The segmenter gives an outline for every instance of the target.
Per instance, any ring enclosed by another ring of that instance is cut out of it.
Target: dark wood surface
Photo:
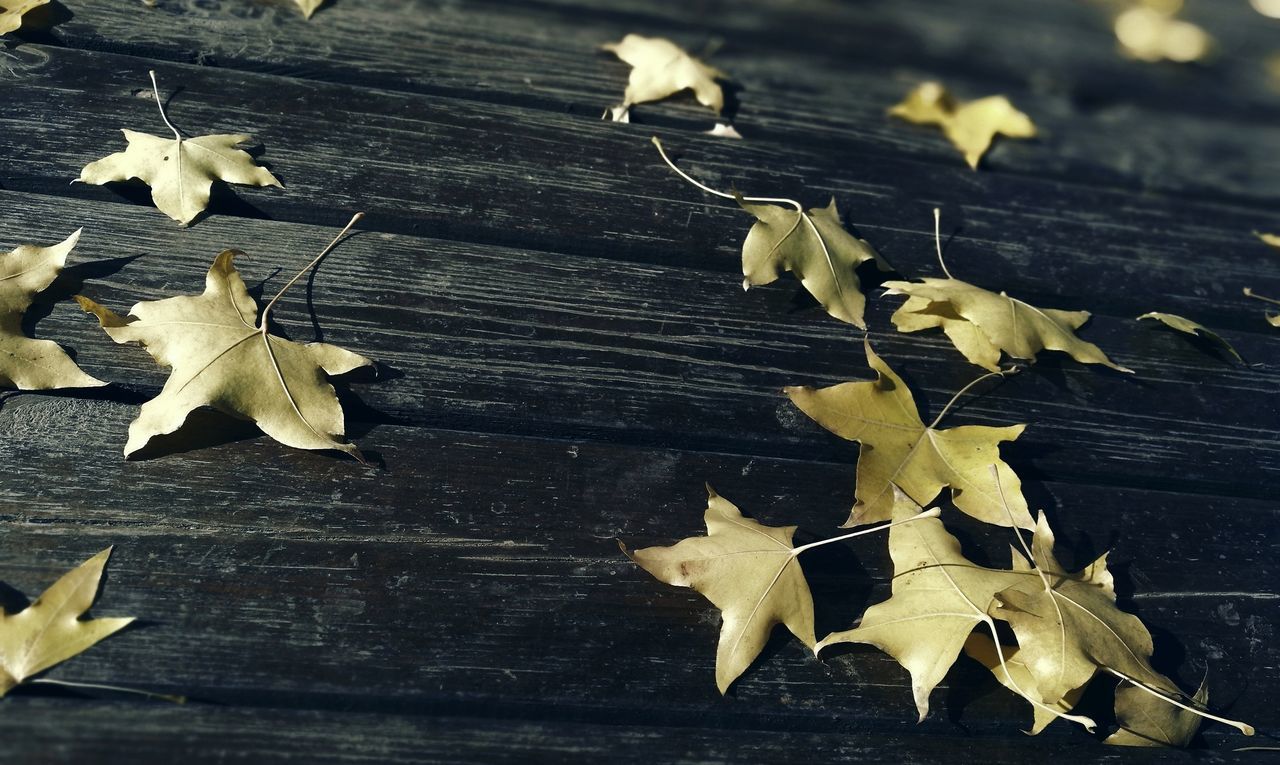
[[[1191,67],[1138,65],[1117,55],[1100,6],[1071,2],[537,0],[333,0],[308,23],[287,3],[66,1],[58,26],[0,43],[0,248],[85,232],[53,296],[82,292],[122,312],[138,300],[197,291],[216,252],[239,247],[245,281],[271,294],[358,209],[369,213],[362,225],[275,314],[282,333],[339,344],[379,361],[379,371],[342,386],[350,436],[372,463],[288,449],[243,426],[202,416],[199,439],[141,461],[121,458],[126,426],[166,377],[140,348],[116,346],[69,301],[36,307],[29,328],[70,348],[87,372],[117,384],[91,395],[6,393],[0,401],[0,581],[29,597],[105,545],[117,545],[95,614],[139,616],[139,624],[52,671],[49,677],[190,695],[187,706],[32,685],[0,701],[0,756],[6,762],[300,763],[1154,761],[1165,754],[1109,748],[1063,723],[1026,738],[1027,709],[963,660],[936,693],[932,717],[917,726],[906,672],[870,648],[819,660],[781,635],[724,698],[712,680],[718,615],[698,594],[658,584],[619,554],[615,543],[662,544],[700,532],[705,480],[764,523],[801,525],[808,540],[830,535],[851,504],[857,447],[827,434],[791,407],[779,388],[866,378],[860,333],[814,310],[791,279],[743,293],[737,253],[750,219],[674,178],[647,140],[656,131],[689,171],[712,185],[821,203],[834,194],[848,223],[909,276],[935,275],[930,208],[941,206],[955,275],[1048,306],[1095,312],[1082,334],[1138,373],[1130,377],[1051,356],[958,409],[947,422],[1030,425],[1007,454],[1034,505],[1050,512],[1070,563],[1113,548],[1123,603],[1156,634],[1158,667],[1191,688],[1208,666],[1214,706],[1259,727],[1254,741],[1212,724],[1198,738],[1197,761],[1231,760],[1233,746],[1274,744],[1280,700],[1276,542],[1280,472],[1277,335],[1241,287],[1280,296],[1280,259],[1250,233],[1280,228],[1280,96],[1261,63],[1280,43],[1280,27],[1238,2],[1191,2],[1188,12],[1221,38],[1216,60]],[[172,120],[188,133],[250,132],[286,188],[221,190],[207,218],[182,230],[148,204],[145,189],[68,185],[85,163],[122,147],[121,127],[163,134],[145,72],[156,69]],[[667,35],[695,51],[719,45],[711,60],[733,76],[740,143],[700,135],[712,120],[688,98],[636,107],[631,126],[597,120],[623,89],[627,68],[594,48],[629,32]],[[890,123],[884,109],[927,77],[942,77],[964,98],[1005,92],[1039,124],[1040,139],[1000,142],[974,174],[937,132]],[[933,413],[976,373],[939,334],[897,335],[887,319],[897,300],[870,300],[870,339]],[[847,627],[889,584],[883,540],[871,537],[805,561],[819,601],[819,633]],[[1185,314],[1220,332],[1247,360],[1243,366],[1136,315],[1153,310]],[[977,560],[1002,564],[1008,539],[957,523]]]

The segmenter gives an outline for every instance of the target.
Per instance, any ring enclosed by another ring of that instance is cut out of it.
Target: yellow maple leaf
[[[997,135],[1019,138],[1030,138],[1036,136],[1036,129],[1029,117],[1015,108],[1005,96],[992,96],[968,102],[957,102],[940,83],[927,82],[917,86],[902,102],[889,109],[889,115],[917,124],[939,126],[947,137],[963,154],[970,167],[976,170],[981,159]]]
[[[51,0],[0,0],[0,34],[6,34],[19,30],[23,24],[23,16],[38,7],[48,5]]]
[[[614,121],[629,121],[629,110],[632,105],[660,100],[684,90],[692,90],[699,103],[711,109],[718,115],[724,107],[724,93],[717,80],[727,78],[723,72],[698,60],[667,39],[628,34],[620,42],[601,45],[602,49],[613,53],[632,67],[622,105],[609,110]]]

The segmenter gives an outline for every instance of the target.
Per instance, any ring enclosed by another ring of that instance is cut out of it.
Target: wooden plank
[[[186,763],[301,763],[323,765],[438,763],[523,764],[531,762],[587,763],[592,762],[693,764],[788,763],[820,751],[824,762],[868,762],[888,755],[900,762],[920,763],[952,761],[957,751],[982,750],[984,762],[1067,761],[1081,755],[1082,737],[1057,735],[1052,729],[1036,738],[975,730],[967,718],[964,726],[936,732],[866,729],[831,731],[710,731],[688,726],[674,727],[615,722],[501,720],[482,717],[431,717],[400,714],[190,706],[186,708],[50,698],[24,698],[7,702],[0,726],[16,761],[39,763],[81,763],[99,761],[166,761],[179,758]],[[1154,762],[1162,754],[1095,746],[1084,740],[1091,762]],[[1197,762],[1214,763],[1229,761],[1225,753],[1197,750]],[[972,704],[976,717],[985,699]]]
[[[777,391],[786,384],[827,384],[867,376],[863,348],[849,328],[815,311],[788,315],[793,286],[744,295],[733,278],[689,269],[596,261],[366,232],[343,245],[311,282],[312,295],[291,294],[275,316],[299,340],[316,336],[366,354],[392,369],[383,381],[357,385],[351,416],[358,421],[392,421],[530,435],[548,435],[853,462],[857,447],[827,434],[797,412]],[[1085,335],[1140,372],[1135,378],[1048,358],[995,393],[970,401],[950,423],[1032,423],[1010,458],[1028,477],[1269,497],[1280,473],[1280,449],[1268,433],[1276,428],[1277,413],[1265,403],[1278,382],[1273,366],[1233,367],[1160,328],[1100,316]],[[0,193],[13,212],[0,220],[0,240],[57,242],[76,224],[88,229],[75,255],[85,293],[121,311],[139,300],[198,291],[213,254],[226,247],[244,247],[252,256],[241,264],[250,285],[272,276],[270,290],[310,257],[334,231],[285,223],[218,217],[185,231],[157,220],[155,210]],[[60,303],[35,328],[73,349],[89,372],[120,384],[138,401],[155,393],[166,376],[142,350],[116,346],[72,303]],[[906,375],[925,411],[935,410],[977,373],[939,336],[875,333],[874,346]],[[1224,332],[1248,359],[1267,359],[1274,340],[1268,335]],[[876,301],[871,326],[887,327],[888,301]],[[1241,306],[1241,320],[1262,324],[1256,307]]]
[[[1208,68],[1151,67],[1119,58],[1099,9],[1084,6],[1038,10],[1034,15],[1000,2],[944,9],[918,3],[859,4],[856,11],[827,3],[696,4],[688,8],[648,9],[647,4],[607,3],[594,12],[577,4],[470,4],[464,9],[424,2],[406,19],[400,3],[384,0],[355,7],[338,3],[305,29],[292,9],[204,7],[194,2],[167,2],[150,11],[103,2],[57,29],[69,45],[315,79],[533,107],[592,119],[621,96],[626,68],[594,52],[600,43],[632,30],[671,35],[695,48],[713,37],[727,43],[715,58],[741,88],[735,120],[753,140],[922,159],[956,168],[961,161],[935,131],[909,128],[887,121],[884,111],[918,81],[944,76],[965,98],[1005,91],[1041,125],[1042,138],[1035,143],[1003,142],[987,163],[995,170],[1128,187],[1275,201],[1280,145],[1262,115],[1278,112],[1280,100],[1262,81],[1263,29],[1239,22],[1240,10],[1214,12],[1237,55]],[[637,109],[638,120],[705,130],[711,119],[688,100]],[[369,45],[369,26],[395,28],[397,45]]]
[[[844,516],[848,467],[807,460],[776,460],[378,426],[363,437],[382,470],[300,451],[279,452],[261,438],[144,462],[91,461],[132,414],[128,405],[44,397],[38,406],[0,409],[0,454],[9,472],[0,497],[0,567],[4,583],[32,597],[61,572],[108,544],[118,543],[96,615],[136,615],[145,622],[55,670],[52,677],[144,687],[222,704],[467,713],[480,707],[505,716],[559,719],[599,708],[601,716],[654,724],[777,730],[877,723],[902,734],[916,729],[905,672],[881,654],[864,649],[819,662],[794,641],[779,640],[726,698],[712,683],[717,614],[696,593],[656,583],[617,552],[615,537],[637,546],[700,533],[704,478],[766,524],[800,523],[808,534],[828,535]],[[1143,617],[1159,637],[1158,666],[1194,684],[1200,661],[1212,661],[1216,697],[1262,727],[1274,723],[1275,674],[1280,648],[1272,638],[1276,571],[1270,536],[1277,520],[1275,503],[1033,482],[1033,504],[1051,507],[1067,565],[1082,565],[1109,546],[1125,604]],[[805,560],[819,601],[819,631],[844,628],[863,605],[883,597],[889,569],[881,540],[870,539]],[[1007,560],[1008,532],[967,525],[950,513],[976,561],[1001,565]],[[1010,738],[1026,712],[1008,698],[982,715]],[[970,674],[937,696],[940,711],[948,694],[975,684]],[[942,710],[924,730],[950,729]]]

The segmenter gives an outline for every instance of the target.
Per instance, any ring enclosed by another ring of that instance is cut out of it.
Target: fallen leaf
[[[1213,46],[1213,38],[1200,27],[1177,17],[1182,5],[1181,0],[1141,0],[1117,15],[1114,22],[1114,31],[1121,50],[1128,57],[1147,62],[1170,61],[1180,63],[1187,63],[1206,58]]]
[[[709,497],[705,517],[708,536],[686,539],[673,546],[644,548],[629,554],[632,560],[662,582],[697,590],[721,610],[723,619],[717,652],[716,681],[722,694],[749,667],[762,650],[775,626],[782,623],[810,649],[815,645],[813,603],[809,587],[798,562],[792,538],[797,526],[769,527],[743,516],[737,507],[708,488]]]
[[[890,318],[900,332],[908,333],[936,327],[942,328],[959,351],[972,363],[992,371],[997,371],[1000,350],[1014,358],[1033,361],[1041,349],[1064,351],[1080,363],[1099,363],[1122,372],[1133,373],[1129,369],[1114,363],[1095,345],[1077,337],[1073,332],[1089,320],[1089,312],[1038,308],[1001,292],[995,293],[952,277],[942,259],[939,225],[939,210],[935,209],[935,239],[939,261],[947,278],[925,277],[918,282],[890,281],[883,283],[887,295],[905,295],[909,298]]]
[[[930,694],[950,669],[976,626],[983,623],[995,629],[987,610],[996,593],[1029,579],[1029,573],[979,567],[964,557],[958,540],[935,518],[897,526],[889,531],[889,549],[894,571],[889,599],[868,608],[857,628],[828,635],[816,645],[816,652],[839,643],[863,643],[873,645],[894,657],[911,674],[913,694],[920,721],[928,714]],[[918,514],[920,507],[902,492],[894,490],[892,516],[898,522]]]
[[[0,607],[0,696],[37,674],[73,657],[132,622],[132,617],[83,620],[79,619],[91,606],[96,596],[103,568],[113,548],[107,548],[63,576],[26,608],[15,614],[7,614]]]
[[[1272,298],[1260,295],[1252,291],[1251,288],[1246,287],[1242,289],[1245,296],[1260,300],[1271,304],[1280,305],[1280,301]],[[1280,314],[1265,312],[1264,316],[1267,322],[1274,327],[1280,327]]]
[[[126,129],[122,130],[128,142],[126,150],[90,163],[84,167],[77,181],[97,185],[137,178],[149,185],[157,208],[182,225],[187,225],[205,210],[209,201],[212,184],[216,180],[245,185],[281,187],[280,182],[267,170],[256,165],[252,156],[236,147],[252,138],[244,134],[223,134],[184,139],[166,117],[152,71],[151,76],[162,118],[174,133],[174,139],[163,138]]]
[[[703,191],[735,201],[756,219],[742,246],[743,289],[773,283],[783,271],[791,271],[831,316],[864,329],[865,298],[855,269],[863,263],[871,260],[883,271],[892,270],[867,241],[853,236],[844,228],[833,197],[826,208],[813,208],[806,211],[799,202],[775,198],[750,197],[718,191],[698,182],[678,168],[667,156],[660,141],[655,137],[653,141],[664,161],[682,178]]]
[[[283,288],[258,317],[257,306],[232,262],[240,252],[228,249],[217,256],[207,275],[204,294],[136,303],[127,320],[86,297],[76,296],[82,308],[96,316],[109,336],[117,343],[140,342],[160,365],[173,369],[160,395],[143,405],[138,418],[130,426],[124,453],[128,457],[146,446],[154,437],[177,432],[194,409],[206,407],[255,422],[267,435],[288,446],[305,449],[336,449],[363,461],[355,445],[338,441],[344,434],[343,411],[326,376],[335,376],[373,365],[367,358],[326,343],[297,343],[268,333],[268,315]],[[361,216],[357,216],[321,255],[325,255]],[[286,289],[312,266],[308,266],[286,285]]]
[[[0,0],[0,34],[7,34],[18,30],[22,27],[24,15],[37,7],[48,5],[51,0]]]
[[[943,487],[950,486],[955,507],[969,515],[990,524],[1034,528],[1017,476],[999,457],[999,442],[1015,440],[1023,431],[1024,424],[1005,427],[965,426],[948,429],[935,428],[950,407],[950,403],[928,427],[922,422],[909,388],[871,348],[870,343],[864,343],[868,364],[878,374],[875,381],[849,382],[821,389],[804,386],[783,389],[795,405],[824,428],[843,438],[860,442],[855,491],[856,502],[845,526],[889,520],[893,514],[895,485],[920,505],[933,501]],[[993,465],[998,470],[999,485],[990,471]]]
[[[632,67],[623,102],[612,115],[615,121],[627,121],[620,118],[628,113],[632,105],[660,100],[686,89],[692,90],[699,103],[711,109],[718,115],[724,107],[724,93],[717,80],[728,79],[724,73],[701,62],[667,39],[628,34],[620,42],[601,45],[602,49],[613,53]]]
[[[1202,717],[1191,711],[1174,706],[1132,684],[1124,683],[1116,690],[1115,699],[1116,715],[1120,728],[1105,739],[1103,743],[1122,746],[1151,747],[1167,746],[1181,748],[1189,745],[1203,721]],[[1192,699],[1201,706],[1207,706],[1208,698],[1207,675]]]
[[[1184,333],[1203,338],[1224,349],[1240,362],[1244,363],[1242,358],[1236,350],[1221,336],[1198,323],[1178,315],[1159,312],[1150,312],[1137,317],[1139,320],[1154,319],[1174,329]]]
[[[1000,683],[1032,704],[1033,714],[1033,725],[1028,734],[1037,735],[1052,722],[1071,712],[1083,694],[1084,688],[1078,688],[1069,692],[1061,699],[1050,704],[1041,705],[1033,700],[1037,696],[1034,676],[1018,656],[1019,649],[1015,646],[1004,646],[998,652],[993,640],[986,634],[976,632],[969,635],[964,645],[964,653],[989,669]]]
[[[733,125],[725,123],[716,123],[713,128],[705,132],[705,134],[717,137],[722,137],[740,140],[744,138],[736,129]]]
[[[1045,516],[1040,514],[1033,538],[1030,556],[1038,576],[1025,578],[1010,588],[998,592],[991,615],[1008,622],[1018,640],[1020,657],[1035,678],[1043,703],[1054,703],[1088,682],[1100,668],[1168,694],[1179,695],[1181,691],[1148,663],[1154,649],[1150,634],[1138,618],[1116,607],[1113,578],[1106,566],[1106,553],[1081,571],[1068,573],[1053,554],[1054,536]]]
[[[303,13],[306,19],[310,19],[316,10],[322,5],[325,0],[294,0]]]
[[[889,115],[917,124],[939,126],[947,137],[963,154],[970,167],[976,170],[981,159],[997,135],[1015,138],[1030,138],[1036,136],[1036,129],[1029,117],[1016,109],[1005,96],[991,96],[968,102],[957,102],[940,83],[927,82],[917,86],[902,102],[889,109]]]
[[[25,337],[22,327],[22,318],[36,295],[49,287],[60,273],[68,255],[78,241],[80,234],[79,229],[61,243],[44,248],[23,244],[7,254],[0,255],[0,386],[28,390],[97,387],[107,384],[84,373],[57,343]]]
[[[1258,233],[1257,235],[1261,241],[1262,241],[1273,248],[1280,250],[1280,235],[1268,233]]]

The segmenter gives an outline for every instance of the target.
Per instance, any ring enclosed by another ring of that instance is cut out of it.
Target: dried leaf
[[[1154,319],[1174,329],[1184,333],[1203,338],[1229,352],[1235,358],[1243,364],[1243,359],[1228,342],[1219,335],[1200,324],[1184,317],[1172,314],[1159,312],[1151,312],[1138,316],[1138,320]]]
[[[173,369],[160,395],[143,405],[138,418],[131,424],[124,455],[129,456],[146,446],[154,437],[178,431],[192,411],[203,406],[255,422],[267,435],[288,446],[305,449],[336,449],[361,459],[356,446],[338,441],[344,433],[343,411],[326,376],[337,376],[372,364],[368,359],[333,345],[322,343],[300,344],[266,332],[268,308],[259,321],[256,304],[232,263],[239,251],[227,250],[218,255],[207,275],[204,294],[136,303],[127,320],[86,297],[76,297],[83,309],[96,315],[109,336],[117,343],[140,342],[158,363]]]
[[[0,34],[7,34],[18,30],[22,27],[24,15],[37,7],[48,5],[51,0],[0,0]]]
[[[891,319],[900,332],[912,332],[931,327],[941,327],[963,355],[973,364],[995,371],[1000,350],[1015,358],[1033,361],[1038,352],[1045,349],[1063,351],[1081,363],[1098,363],[1129,374],[1132,370],[1113,363],[1098,347],[1075,336],[1074,331],[1090,319],[1089,312],[1038,308],[1001,292],[995,293],[957,279],[926,277],[918,283],[899,281],[884,282],[887,295],[907,295],[910,299],[893,314]],[[970,323],[973,328],[961,327],[961,323]]]
[[[894,569],[890,599],[869,607],[857,628],[829,635],[817,644],[816,651],[840,643],[864,643],[874,645],[894,657],[912,676],[912,689],[920,720],[928,714],[930,694],[947,673],[977,625],[992,622],[985,611],[996,593],[1028,578],[1026,573],[982,568],[965,558],[955,537],[935,517],[897,526],[889,531],[889,549]],[[921,508],[896,488],[893,493],[892,517],[898,522],[916,515]]]
[[[1275,249],[1280,250],[1280,235],[1268,233],[1256,233],[1260,240]]]
[[[1174,706],[1132,684],[1124,683],[1117,690],[1115,696],[1116,716],[1121,728],[1110,735],[1103,743],[1124,746],[1147,747],[1171,746],[1180,748],[1188,746],[1203,721],[1202,717],[1191,711]],[[1207,675],[1192,699],[1202,707],[1207,706],[1208,698]]]
[[[743,139],[743,137],[732,124],[724,123],[716,123],[713,128],[705,132],[705,134],[717,137],[721,137],[739,140]]]
[[[0,386],[28,390],[97,387],[107,384],[84,373],[57,343],[25,337],[22,327],[22,318],[36,295],[49,287],[60,273],[68,255],[78,241],[80,229],[61,243],[44,248],[23,244],[7,254],[0,255]]]
[[[928,427],[922,421],[908,387],[865,342],[867,362],[878,375],[875,381],[842,383],[828,388],[790,387],[783,389],[795,405],[823,427],[840,437],[861,442],[856,478],[855,503],[846,526],[889,520],[893,514],[895,485],[920,505],[933,501],[943,487],[950,486],[956,508],[982,521],[1003,526],[1034,527],[1016,473],[999,458],[999,442],[1015,440],[1024,430],[1023,424],[1005,427],[965,426],[945,430],[934,428],[947,409]],[[999,471],[999,485],[990,470],[993,466]]]
[[[721,610],[723,620],[717,653],[716,680],[722,694],[749,667],[762,650],[775,626],[781,623],[811,648],[815,645],[813,603],[792,539],[796,526],[769,527],[743,516],[737,507],[708,488],[709,497],[705,517],[708,536],[686,539],[670,547],[654,547],[637,550],[629,556],[639,565],[664,583],[696,589]]]
[[[1206,58],[1213,46],[1213,38],[1200,27],[1177,17],[1182,5],[1182,0],[1142,0],[1121,12],[1115,19],[1114,31],[1121,50],[1126,56],[1148,62],[1168,61],[1186,63]]]
[[[1054,536],[1045,516],[1040,514],[1030,550],[1038,576],[1025,578],[1014,586],[999,592],[991,615],[1009,622],[1017,638],[1020,656],[1036,680],[1035,685],[1044,703],[1054,703],[1087,683],[1100,668],[1172,695],[1180,695],[1179,689],[1149,665],[1153,647],[1150,634],[1137,617],[1119,610],[1115,602],[1114,582],[1106,564],[1106,553],[1079,572],[1067,573],[1053,554]]]
[[[890,109],[888,114],[916,124],[940,126],[947,137],[963,154],[970,167],[976,170],[981,159],[997,135],[1018,138],[1030,138],[1036,136],[1036,129],[1028,116],[1017,110],[1005,96],[991,96],[968,102],[956,102],[940,83],[927,82],[918,86],[901,102]]]
[[[833,197],[826,208],[812,208],[807,211],[750,201],[736,194],[738,204],[757,219],[744,241],[742,254],[744,289],[771,283],[779,277],[781,270],[792,272],[831,316],[865,329],[864,311],[866,301],[855,269],[864,262],[874,261],[881,270],[891,270],[869,243],[848,233],[841,222]]]
[[[303,13],[306,19],[310,19],[314,13],[326,0],[294,0]]]
[[[168,120],[161,104],[161,114],[175,135],[170,139],[123,129],[128,145],[125,151],[116,153],[86,165],[77,181],[97,185],[137,178],[149,185],[157,208],[182,225],[187,225],[205,210],[209,201],[212,184],[216,180],[245,185],[278,187],[282,185],[269,171],[256,165],[252,156],[236,147],[252,138],[243,134],[223,134],[184,139]],[[158,106],[161,102],[157,88],[155,94]]]
[[[1260,300],[1275,305],[1280,305],[1280,300],[1278,300],[1255,293],[1251,288],[1246,287],[1242,289],[1245,296]],[[1275,313],[1265,312],[1264,317],[1269,324],[1274,327],[1280,327],[1280,313]]]
[[[1084,687],[1069,691],[1061,700],[1043,706],[1034,702],[1032,696],[1037,696],[1034,676],[1018,656],[1019,648],[1012,646],[1003,646],[998,653],[992,639],[988,635],[975,632],[970,635],[963,646],[965,654],[987,667],[1003,686],[1032,703],[1033,715],[1033,727],[1027,732],[1036,736],[1048,725],[1062,716],[1069,714],[1084,693]],[[1004,664],[1000,659],[1003,654]]]
[[[73,657],[132,622],[132,617],[83,620],[79,619],[91,606],[96,596],[103,568],[113,548],[107,548],[63,576],[25,609],[15,614],[8,614],[0,607],[0,698],[15,686],[37,674]]]
[[[701,62],[667,39],[628,34],[619,43],[608,43],[601,46],[603,50],[610,51],[632,67],[622,103],[613,117],[618,122],[632,105],[660,100],[686,89],[692,90],[699,103],[711,109],[718,115],[724,107],[723,91],[717,80],[728,78],[722,71]]]

